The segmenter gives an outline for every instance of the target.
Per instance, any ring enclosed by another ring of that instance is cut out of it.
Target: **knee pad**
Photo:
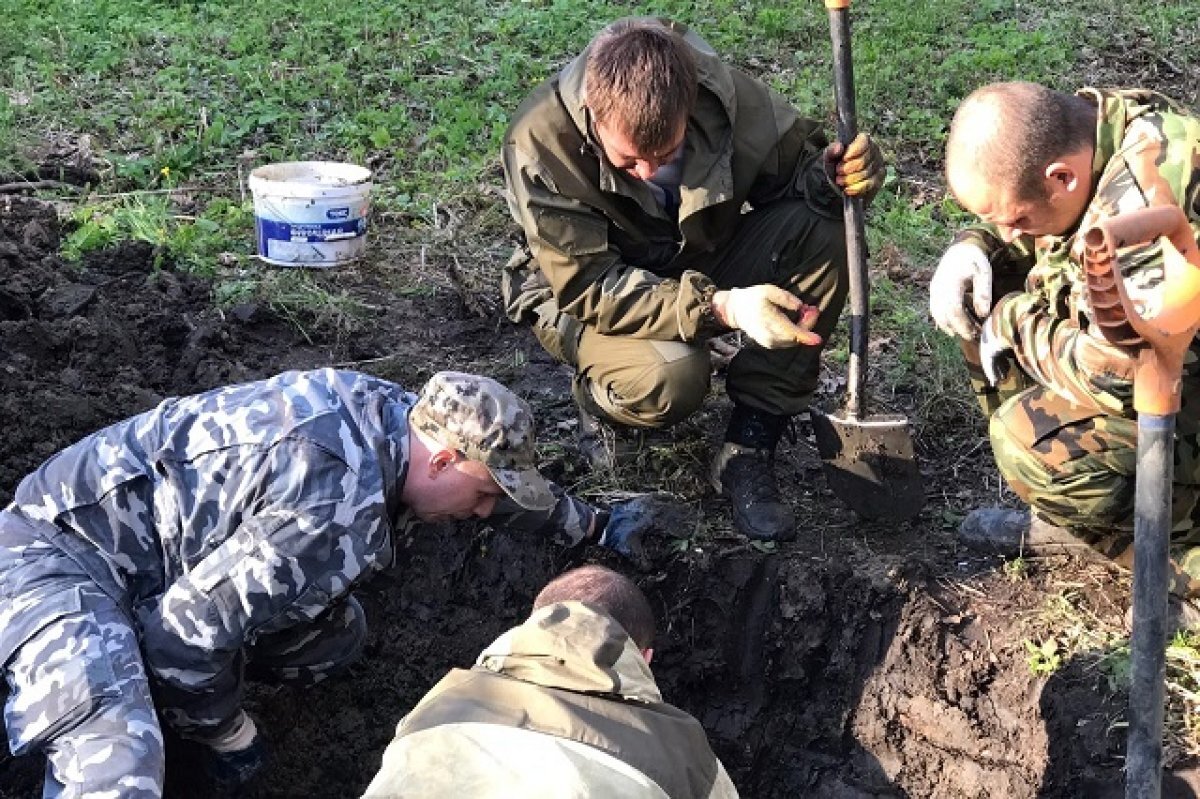
[[[698,410],[708,392],[711,369],[707,348],[678,342],[649,342],[659,357],[656,361],[618,370],[612,376],[608,386],[602,386],[584,376],[581,380],[598,410],[612,422],[636,428],[662,428],[681,422]]]

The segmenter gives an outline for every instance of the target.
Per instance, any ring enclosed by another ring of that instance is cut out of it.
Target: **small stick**
[[[53,188],[70,188],[77,191],[81,188],[61,181],[53,180],[39,180],[35,181],[16,182],[0,184],[0,193],[9,193],[23,191]]]

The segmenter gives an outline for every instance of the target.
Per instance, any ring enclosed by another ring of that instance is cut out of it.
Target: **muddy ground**
[[[533,595],[552,575],[577,562],[600,559],[635,576],[662,618],[654,669],[668,699],[698,716],[745,797],[1121,797],[1123,696],[1110,693],[1093,657],[1070,661],[1048,678],[1031,673],[1024,644],[1048,596],[1069,593],[1077,606],[1106,619],[1119,617],[1128,601],[1127,583],[1104,566],[1065,559],[1033,560],[1020,580],[1001,573],[1001,560],[958,549],[953,526],[964,510],[1003,499],[976,416],[949,413],[946,425],[921,430],[919,446],[930,502],[917,520],[901,525],[862,524],[828,492],[806,425],[780,465],[803,526],[798,540],[769,552],[730,532],[727,507],[704,487],[700,474],[729,409],[718,380],[704,412],[661,442],[615,484],[673,490],[697,515],[699,530],[687,546],[667,549],[643,572],[602,551],[570,551],[480,524],[424,528],[404,543],[401,564],[362,593],[373,627],[366,657],[348,675],[307,691],[254,686],[249,704],[273,750],[273,761],[247,797],[356,796],[371,778],[397,721],[448,668],[469,665],[480,649],[526,614]],[[447,367],[491,373],[524,394],[540,413],[545,471],[567,486],[601,495],[610,488],[587,471],[572,448],[566,372],[546,357],[529,334],[490,314],[452,283],[401,298],[392,289],[396,274],[379,258],[323,277],[375,310],[365,319],[287,321],[265,304],[215,309],[206,283],[159,265],[149,247],[125,246],[68,266],[55,256],[62,231],[51,209],[29,199],[0,198],[0,502],[6,502],[16,481],[54,451],[88,432],[175,395],[300,367],[353,366],[417,388],[431,372]],[[38,796],[40,759],[0,757],[0,797]],[[185,744],[170,744],[169,796],[209,796]],[[1186,761],[1167,779],[1169,795],[1190,796]],[[896,410],[912,412],[902,391],[891,400]]]

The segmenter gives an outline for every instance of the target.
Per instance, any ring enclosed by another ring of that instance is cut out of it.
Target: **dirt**
[[[649,594],[661,620],[654,669],[667,698],[699,717],[743,794],[752,797],[1105,797],[1122,795],[1123,694],[1109,690],[1094,657],[1071,658],[1049,677],[1034,675],[1024,646],[1048,597],[1069,593],[1076,605],[1100,618],[1118,618],[1128,600],[1126,582],[1103,566],[1064,558],[1031,561],[1019,580],[998,570],[1002,560],[959,550],[952,531],[963,511],[1002,497],[977,420],[921,429],[918,445],[929,501],[919,517],[905,524],[861,523],[828,491],[806,423],[779,464],[803,527],[797,541],[776,547],[755,547],[729,530],[727,507],[704,487],[701,472],[729,409],[722,392],[715,390],[702,411],[627,475],[626,483],[674,490],[703,529],[685,546],[660,546],[650,566],[641,570],[602,550],[572,551],[481,524],[425,527],[402,543],[402,561],[361,593],[373,629],[365,657],[349,674],[308,690],[252,685],[248,703],[273,751],[270,768],[244,793],[250,797],[356,796],[372,777],[397,721],[448,668],[468,665],[487,643],[526,614],[534,594],[551,576],[578,562],[598,559],[632,574]],[[0,502],[7,502],[18,479],[55,451],[100,426],[146,409],[164,397],[299,368],[336,364],[369,371],[414,387],[440,367],[488,372],[510,384],[540,412],[545,472],[572,489],[600,490],[571,445],[568,374],[545,355],[528,333],[502,321],[450,284],[400,297],[382,257],[326,277],[375,310],[354,322],[283,318],[266,305],[214,308],[207,283],[158,263],[149,247],[128,245],[67,265],[55,255],[62,231],[51,207],[35,201],[0,196]],[[0,757],[0,797],[38,796],[42,760]],[[168,796],[210,796],[187,745],[171,741]],[[1188,762],[1178,762],[1167,781],[1167,795],[1190,796]],[[891,410],[914,411],[901,391]]]

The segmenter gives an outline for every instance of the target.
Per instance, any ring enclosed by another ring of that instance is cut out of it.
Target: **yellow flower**
[[[160,170],[160,175],[164,178],[169,178],[170,176],[171,170],[169,166],[163,166]]]

